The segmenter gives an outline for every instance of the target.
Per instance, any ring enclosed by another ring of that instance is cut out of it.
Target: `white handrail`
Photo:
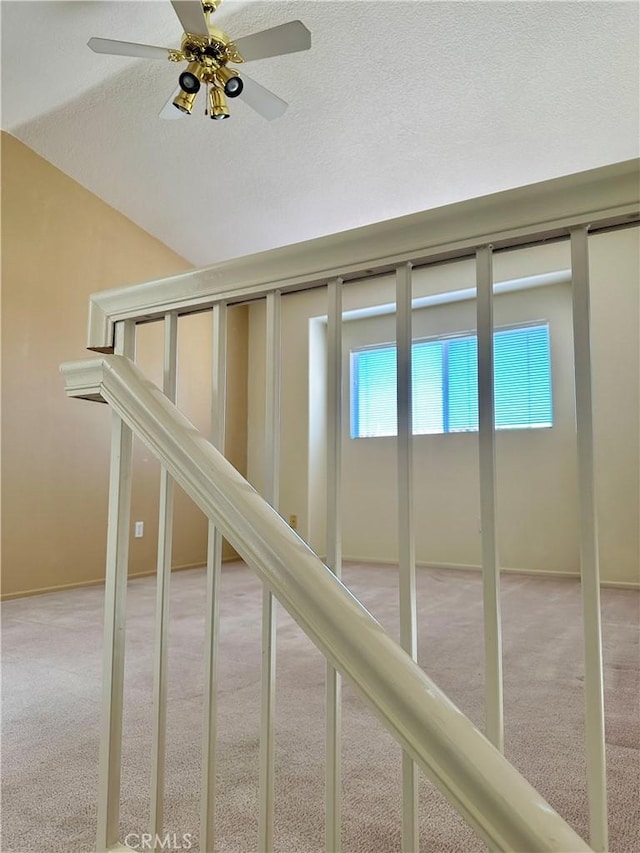
[[[124,356],[105,356],[63,365],[67,395],[107,401],[131,429],[150,448],[175,479],[256,572],[333,666],[352,682],[392,734],[490,848],[503,851],[590,851],[588,846],[410,658],[298,536],[225,459],[142,373]]]

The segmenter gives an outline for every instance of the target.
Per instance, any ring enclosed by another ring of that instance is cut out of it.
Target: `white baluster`
[[[326,543],[327,565],[340,579],[342,572],[341,480],[342,414],[342,279],[337,278],[328,283],[327,360],[327,534]],[[341,853],[341,678],[331,664],[327,663],[326,678],[326,794],[325,845],[326,853]]]
[[[100,738],[97,828],[97,852],[104,853],[118,842],[121,775],[121,758],[127,580],[128,572],[132,468],[132,432],[114,411],[112,415],[112,428],[105,588],[105,611],[103,657],[103,691]],[[115,326],[114,353],[133,359],[135,354],[135,321],[120,321]]]
[[[205,636],[205,672],[200,830],[200,845],[202,850],[212,853],[215,849],[216,740],[217,736],[217,679],[220,620],[220,591],[223,536],[210,521],[208,531]],[[216,304],[212,312],[212,361],[211,442],[219,451],[224,452],[226,419],[227,309],[226,304]]]
[[[154,649],[153,719],[153,741],[150,832],[154,839],[161,837],[163,828],[165,765],[168,635],[173,526],[173,481],[166,469],[162,466],[160,476],[159,519],[157,563],[155,640]],[[176,402],[177,372],[177,329],[178,319],[176,313],[169,313],[164,317],[163,392],[171,402]]]
[[[606,769],[599,564],[594,466],[593,415],[590,328],[590,300],[587,228],[579,228],[571,231],[571,247],[576,413],[579,489],[580,546],[585,674],[587,778],[590,818],[590,843],[595,851],[606,851],[608,847]]]
[[[265,587],[263,591],[262,624],[262,674],[259,807],[259,853],[270,853],[273,849],[273,830],[275,758],[274,725],[276,647],[276,622],[275,601],[270,591]],[[280,375],[281,353],[280,324],[281,296],[277,290],[268,294],[266,298],[266,397],[265,420],[265,485],[264,496],[274,509],[278,509],[279,497],[280,421]]]
[[[417,618],[413,483],[412,363],[412,303],[411,264],[404,264],[396,270],[396,327],[397,349],[397,414],[398,526],[400,595],[400,623],[401,645],[413,660],[417,660]],[[419,849],[418,810],[418,788],[417,769],[413,759],[403,751],[402,764],[403,814],[402,825],[402,853],[413,853]]]
[[[500,573],[496,531],[496,487],[494,365],[493,282],[491,246],[483,246],[476,251],[478,370],[479,460],[481,544],[482,559],[485,671],[485,709],[487,738],[499,749],[503,751],[503,685],[500,595]]]

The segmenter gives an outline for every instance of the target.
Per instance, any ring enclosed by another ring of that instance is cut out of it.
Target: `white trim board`
[[[183,314],[206,310],[217,302],[236,303],[258,298],[273,290],[284,292],[325,285],[329,280],[339,277],[347,281],[393,271],[400,264],[426,265],[474,255],[476,247],[491,243],[495,251],[567,237],[572,228],[587,227],[597,230],[637,222],[640,217],[638,182],[640,160],[635,159],[406,216],[229,261],[144,284],[103,291],[90,296],[88,349],[112,352],[114,323],[128,318],[143,322],[161,317],[170,310]]]
[[[494,285],[494,295],[539,287],[571,283],[571,271],[567,269],[553,272],[497,282]],[[476,288],[465,288],[457,290],[451,290],[412,299],[412,311],[437,305],[447,304],[476,299]],[[387,303],[349,310],[343,312],[343,321],[348,321],[383,315],[396,314],[396,303]],[[318,318],[326,322],[326,317]]]

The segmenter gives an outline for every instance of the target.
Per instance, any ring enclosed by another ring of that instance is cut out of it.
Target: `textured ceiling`
[[[230,120],[216,123],[199,116],[168,122],[156,116],[176,84],[177,65],[95,55],[85,45],[91,35],[171,46],[179,44],[180,27],[168,2],[17,2],[2,0],[2,127],[192,262],[201,265],[633,157],[639,156],[639,5],[635,2],[524,2],[464,2],[332,0],[225,1],[214,20],[234,38],[299,17],[312,32],[312,51],[251,63],[250,74],[290,102],[286,116],[269,124],[236,100]]]

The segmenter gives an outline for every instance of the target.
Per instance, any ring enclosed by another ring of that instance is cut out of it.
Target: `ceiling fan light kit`
[[[209,113],[211,118],[215,120],[225,119],[229,118],[229,112],[223,90],[215,86],[212,86],[209,91]]]
[[[203,67],[197,62],[191,62],[187,67],[187,69],[180,74],[179,81],[180,88],[185,92],[196,94],[200,89],[203,76]]]
[[[226,98],[242,97],[248,105],[269,121],[278,117],[287,110],[287,103],[248,76],[244,71],[229,67],[228,63],[238,64],[309,49],[311,45],[310,33],[301,21],[293,21],[232,41],[227,34],[211,25],[210,17],[223,0],[170,0],[184,30],[180,50],[98,38],[89,39],[88,45],[94,52],[145,58],[162,59],[177,63],[187,61],[187,68],[179,75],[179,90],[170,97],[169,102],[183,115],[191,115],[196,98],[203,83],[207,91],[205,113],[213,119],[226,119],[230,115]],[[161,113],[162,119],[176,116],[168,113],[166,103]]]
[[[242,93],[244,86],[241,78],[235,69],[230,69],[226,66],[221,66],[216,73],[217,78],[223,82],[225,94],[231,98],[237,97]]]
[[[177,96],[173,100],[173,105],[184,114],[191,115],[197,92],[188,93],[183,90],[181,90]]]

